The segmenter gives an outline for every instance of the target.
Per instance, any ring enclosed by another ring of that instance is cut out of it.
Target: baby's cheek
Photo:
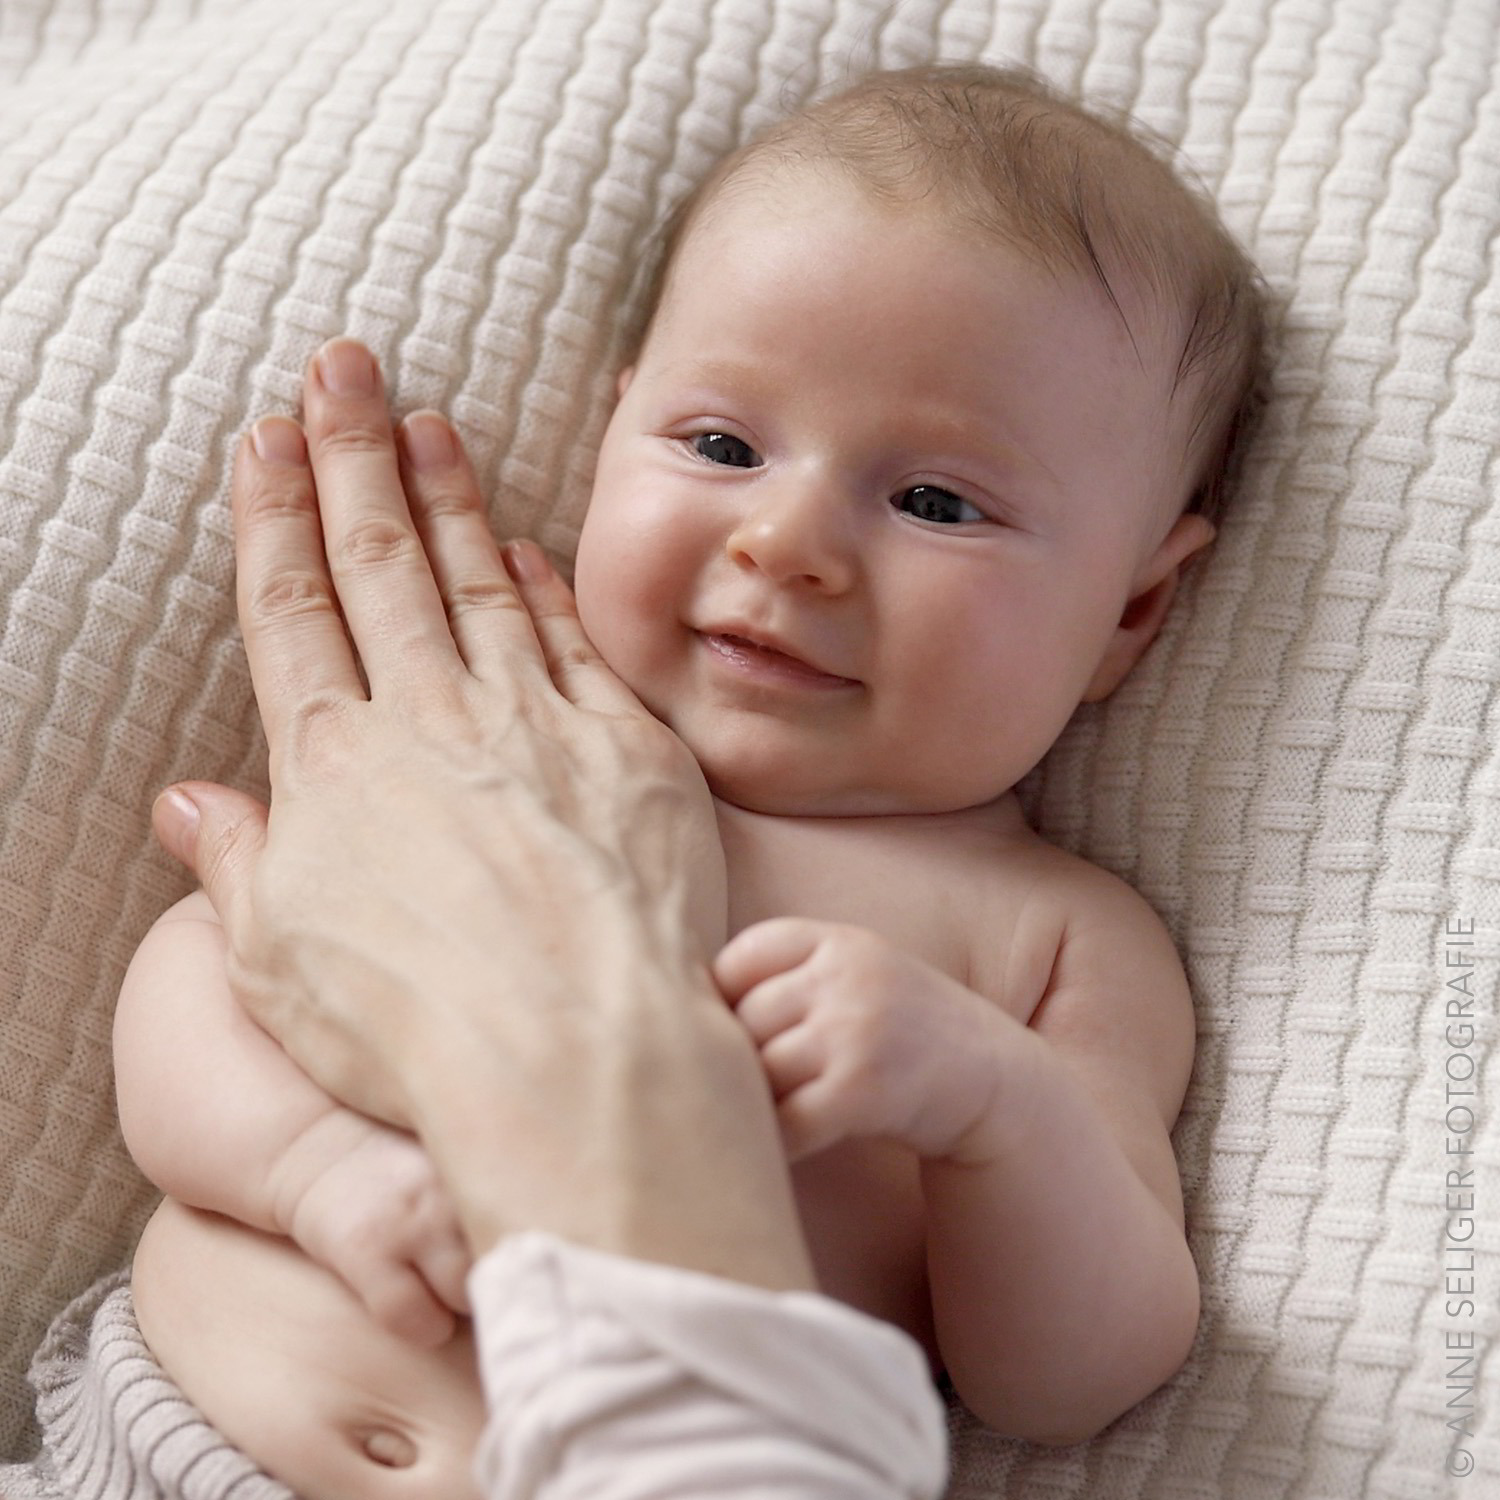
[[[587,607],[596,615],[636,608],[658,588],[663,545],[657,525],[651,523],[650,505],[629,493],[595,494],[580,533],[575,566],[574,588],[581,612]]]
[[[574,591],[580,620],[586,635],[616,672],[621,672],[621,646],[629,634],[631,617],[628,560],[610,545],[608,537],[586,534],[581,538],[575,564]]]

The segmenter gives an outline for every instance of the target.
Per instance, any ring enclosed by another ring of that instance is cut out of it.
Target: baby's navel
[[[366,1457],[375,1463],[385,1467],[400,1469],[409,1468],[416,1462],[418,1455],[417,1445],[407,1435],[394,1429],[383,1427],[367,1428],[360,1437],[360,1445]]]

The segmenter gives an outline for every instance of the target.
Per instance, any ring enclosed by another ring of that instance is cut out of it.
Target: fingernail
[[[302,465],[306,462],[307,452],[304,438],[300,426],[289,418],[264,418],[253,426],[251,432],[252,444],[261,461],[270,464]]]
[[[548,566],[545,555],[534,542],[518,540],[506,543],[502,550],[507,569],[518,582],[536,582],[544,576]]]
[[[336,339],[324,345],[317,355],[317,367],[320,380],[331,394],[346,398],[372,397],[377,391],[377,371],[373,358],[363,346],[352,340]]]
[[[437,412],[424,411],[410,414],[400,425],[405,447],[413,468],[417,470],[437,470],[451,466],[457,458],[456,444],[449,424]]]
[[[196,847],[196,838],[200,817],[197,807],[185,794],[172,787],[161,793],[153,810],[153,822],[158,808],[164,808],[162,820],[166,825],[164,830],[172,852],[185,863],[191,863]]]

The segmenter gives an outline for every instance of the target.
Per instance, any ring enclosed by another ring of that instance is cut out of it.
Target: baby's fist
[[[894,1139],[929,1157],[958,1155],[996,1100],[999,1050],[1006,1017],[990,1002],[875,933],[854,925],[791,917],[768,920],[743,930],[720,951],[712,969],[717,984],[758,1048],[773,1095],[789,1161],[796,1161],[852,1136]]]
[[[467,1312],[465,1285],[470,1257],[451,1203],[423,1147],[412,1137],[347,1110],[335,1110],[298,1143],[302,1157],[283,1164],[284,1184],[296,1186],[282,1195],[284,1231],[311,1257],[338,1274],[381,1326],[415,1344],[441,1346],[455,1333],[456,1314]]]

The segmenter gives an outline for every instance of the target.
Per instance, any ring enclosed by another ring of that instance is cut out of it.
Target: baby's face
[[[809,815],[932,813],[981,805],[1006,791],[1047,751],[1081,700],[1101,693],[1099,670],[1128,603],[1174,522],[1183,438],[1168,407],[1165,350],[1142,340],[1143,310],[1124,301],[1141,355],[1100,287],[1073,273],[1052,274],[990,238],[957,230],[932,210],[885,208],[834,175],[782,167],[769,182],[723,194],[683,243],[649,336],[607,429],[577,557],[575,584],[583,626],[612,668],[694,751],[716,796],[753,811]]]

